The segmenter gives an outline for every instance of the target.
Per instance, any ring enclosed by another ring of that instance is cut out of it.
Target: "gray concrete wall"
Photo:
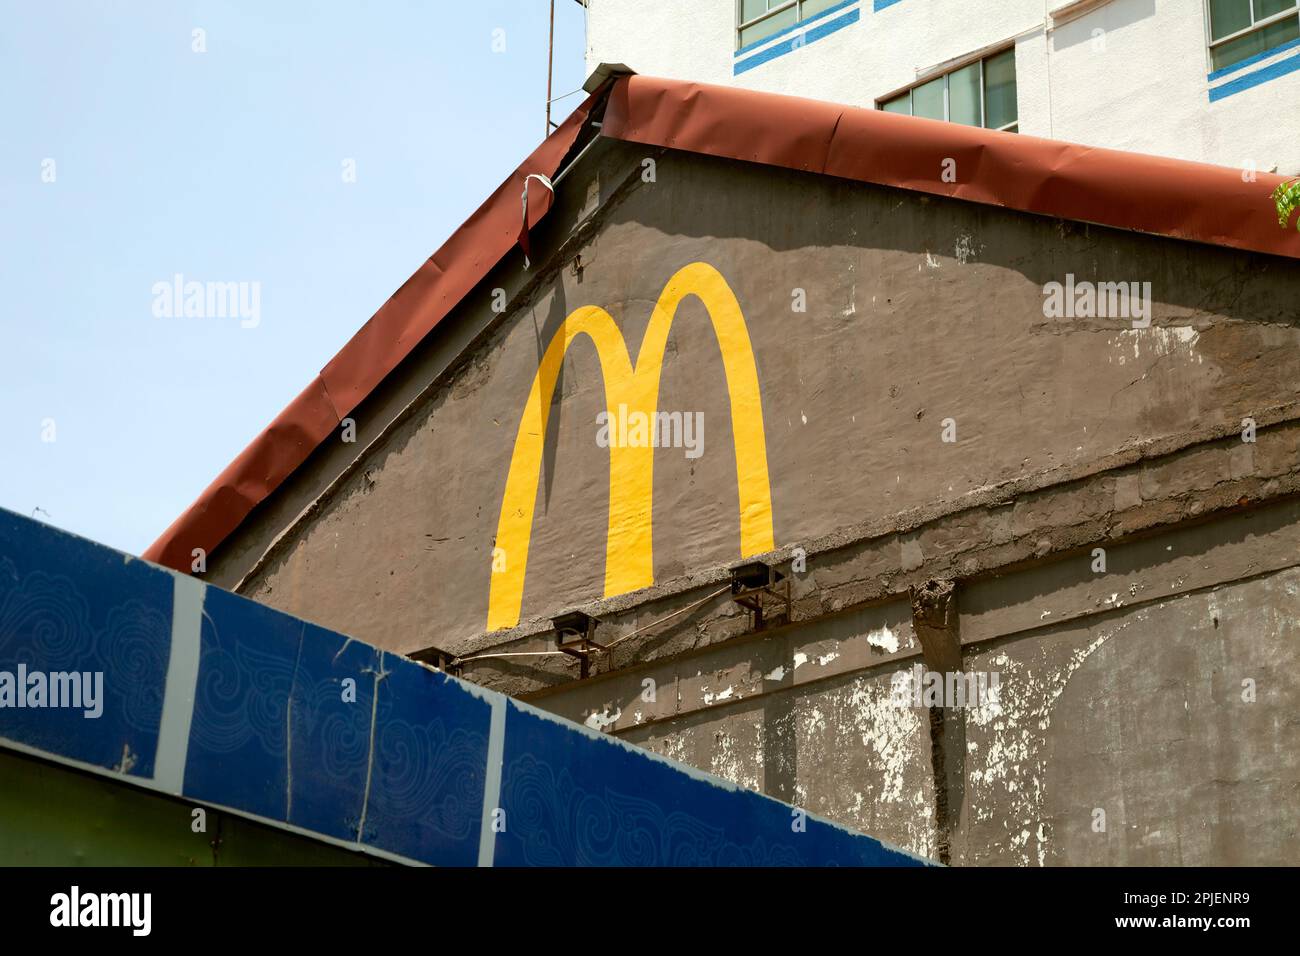
[[[1292,862],[1299,818],[1294,574],[1300,548],[1299,275],[1291,262],[829,179],[613,143],[600,146],[565,182],[558,206],[539,233],[533,270],[511,257],[358,413],[359,443],[326,445],[212,557],[213,581],[398,652],[454,651],[464,676],[941,860],[973,864]],[[705,415],[704,455],[659,448],[653,458],[653,587],[605,593],[611,454],[595,442],[605,386],[589,342],[578,341],[565,359],[548,421],[519,627],[487,633],[492,553],[516,434],[540,355],[567,315],[586,304],[608,308],[634,357],[666,280],[698,260],[717,268],[738,297],[755,355],[771,490],[773,560],[790,578],[791,607],[762,630],[720,590],[740,552],[732,414],[716,340],[699,301],[683,302],[666,353],[659,408]],[[895,675],[947,660],[1004,678],[998,710],[900,707],[889,698]],[[1045,284],[1076,280],[1151,282],[1152,326],[1136,329],[1128,317],[1054,319],[1043,314]],[[581,681],[576,660],[556,653],[547,617],[578,604],[599,615],[602,642],[622,638]],[[934,618],[933,581],[955,586],[955,603]],[[504,289],[507,309],[494,313],[492,289]],[[654,181],[642,178],[642,159],[656,160]],[[1243,442],[1242,419],[1258,426]]]
[[[1300,842],[1300,698],[1294,677],[1300,658],[1300,570],[1291,569],[1098,615],[1030,635],[970,648],[966,667],[999,671],[1009,686],[1001,714],[977,712],[968,723],[967,803],[955,844],[957,861],[968,864],[1209,865],[1293,865]]]
[[[952,863],[971,865],[1122,865],[1293,864],[1300,837],[1300,688],[1294,676],[1300,661],[1300,505],[1292,501],[1106,547],[1107,571],[1095,573],[1090,552],[975,580],[957,591],[964,670],[999,674],[999,702],[945,715],[961,727],[945,756],[952,779],[937,783],[928,711],[891,700],[891,679],[924,659],[902,602],[797,624],[532,693],[534,702],[740,784],[777,796],[937,859],[936,793],[945,788]],[[646,686],[655,686],[658,703],[645,703]]]
[[[1300,286],[1293,264],[1219,249],[1081,226],[821,177],[668,153],[659,156],[655,183],[641,181],[635,148],[616,143],[588,184],[570,177],[574,221],[594,211],[593,224],[566,237],[563,209],[545,240],[566,250],[539,267],[503,317],[492,316],[488,294],[474,297],[391,389],[357,414],[362,439],[298,476],[213,558],[214,578],[292,613],[304,613],[385,647],[408,652],[432,644],[461,648],[485,631],[492,551],[515,436],[540,353],[566,315],[583,304],[610,309],[635,354],[656,298],[674,271],[697,260],[716,266],[738,295],[751,337],[761,391],[776,547],[816,547],[843,540],[862,527],[887,527],[909,512],[937,513],[1009,484],[1046,485],[1095,470],[1114,456],[1160,443],[1185,444],[1293,409],[1300,362],[1294,307]],[[740,557],[731,415],[717,345],[702,305],[688,298],[672,327],[659,408],[704,413],[705,454],[692,461],[679,449],[659,449],[654,458],[654,582],[672,588]],[[548,429],[521,619],[525,624],[604,594],[610,453],[596,444],[595,414],[605,407],[604,383],[589,344],[580,340],[566,358]],[[1154,326],[1135,330],[1127,319],[1048,319],[1043,314],[1043,285],[1069,273],[1086,280],[1152,282]],[[487,284],[521,282],[527,275],[511,260]],[[957,442],[940,441],[946,419],[955,421]],[[791,311],[795,289],[807,296],[807,312]],[[440,364],[425,358],[441,341],[448,353]],[[402,405],[402,417],[377,406]]]

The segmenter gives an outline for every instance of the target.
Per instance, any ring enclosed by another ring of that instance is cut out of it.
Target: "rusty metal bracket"
[[[590,674],[590,666],[591,658],[594,653],[606,653],[607,647],[593,639],[599,621],[584,612],[572,611],[551,619],[556,635],[556,650],[576,658],[580,665],[580,679],[586,679]]]
[[[775,569],[761,562],[750,562],[732,568],[732,600],[750,613],[752,620],[752,629],[758,631],[765,627],[767,615],[772,611],[783,611],[786,623],[791,620],[792,612],[790,579]]]

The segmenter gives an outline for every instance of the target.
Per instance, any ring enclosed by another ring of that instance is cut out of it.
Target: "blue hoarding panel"
[[[184,796],[200,801],[241,809],[267,819],[287,821],[289,801],[288,738],[290,726],[289,704],[298,649],[305,625],[300,621],[214,588],[206,593],[201,626],[200,661],[192,714],[184,782]]]
[[[377,678],[378,700],[372,779],[367,803],[363,840],[368,844],[424,862],[446,865],[475,865],[478,861],[491,707],[483,694],[448,676],[393,654],[383,654],[383,669]]]
[[[295,826],[347,840],[356,840],[361,822],[370,767],[370,730],[374,708],[374,683],[380,655],[373,647],[310,624],[305,627],[296,664],[290,717],[288,770],[290,791],[288,821]]]
[[[128,775],[148,777],[153,774],[170,648],[172,582],[169,572],[0,509],[0,738],[100,767],[115,768]]]
[[[496,841],[495,864],[515,866],[728,866],[913,865],[912,857],[766,797],[672,763],[608,737],[593,734],[552,716],[510,703],[507,718],[501,792],[504,826]]]
[[[793,808],[316,625],[13,514],[0,510],[0,744],[200,803],[219,806],[364,852],[408,862],[449,866],[696,865],[918,865],[927,862]],[[91,674],[90,699],[69,700],[69,674]]]

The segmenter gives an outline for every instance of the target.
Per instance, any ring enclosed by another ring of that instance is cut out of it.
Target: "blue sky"
[[[540,141],[544,125],[548,0],[338,0],[93,2],[0,0],[0,370],[0,505],[134,553],[142,552]],[[156,317],[154,286],[179,274],[192,281],[260,283],[259,319]],[[574,91],[584,80],[582,10],[574,0],[556,0],[555,93]],[[582,101],[575,95],[556,104],[557,121]],[[345,182],[345,160],[355,161],[355,182]],[[196,28],[207,52],[194,52]]]

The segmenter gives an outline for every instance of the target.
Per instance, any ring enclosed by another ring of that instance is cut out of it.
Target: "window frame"
[[[1218,39],[1214,39],[1214,31],[1212,7],[1210,0],[1206,0],[1204,7],[1204,14],[1207,43],[1207,64],[1209,72],[1216,72],[1221,69],[1231,69],[1239,64],[1240,60],[1222,67],[1216,67],[1214,63],[1214,52],[1216,48],[1237,40],[1289,18],[1300,18],[1300,2],[1290,8],[1268,16],[1261,20],[1255,18],[1255,7],[1257,0],[1249,0],[1249,8],[1251,19],[1251,25]]]
[[[1004,46],[987,51],[956,64],[945,70],[885,96],[876,101],[877,110],[892,112],[886,109],[885,104],[898,99],[906,94],[908,98],[908,113],[903,115],[914,116],[914,90],[938,79],[943,79],[943,122],[955,122],[951,119],[950,76],[979,62],[980,122],[976,128],[993,129],[1004,132],[1019,132],[1019,111],[1015,120],[997,128],[985,126],[987,114],[985,62],[1010,51],[1014,54],[1015,44],[1009,43]]]
[[[742,22],[743,10],[743,0],[735,0],[735,28],[734,35],[736,53],[745,47],[766,41],[781,30],[777,30],[761,38],[742,43],[742,31],[795,7],[796,17],[794,24],[781,29],[789,29],[802,23],[807,19],[804,14],[804,5],[812,0],[784,0],[757,16]],[[826,11],[818,10],[811,15],[815,16]]]

